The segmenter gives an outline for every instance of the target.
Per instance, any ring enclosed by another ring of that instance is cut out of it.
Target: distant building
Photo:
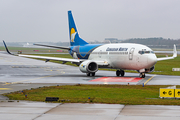
[[[103,42],[108,43],[119,43],[123,40],[119,40],[116,38],[105,38],[105,41]]]

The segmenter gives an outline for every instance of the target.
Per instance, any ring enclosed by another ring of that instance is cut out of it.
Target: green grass
[[[61,53],[56,51],[61,49],[44,48],[34,48],[20,47],[8,47],[9,51],[15,53],[17,53],[20,49],[22,52],[23,53],[34,53],[32,54],[41,53]],[[0,46],[0,51],[6,51],[4,46]],[[63,50],[62,49],[63,53],[68,53],[68,51],[67,50]],[[35,50],[40,50],[38,51],[33,51]]]
[[[37,88],[39,89],[24,90],[24,91],[23,95],[21,92],[16,92],[8,94],[3,94],[6,96],[10,98],[10,100],[19,100],[40,101],[45,101],[46,96],[47,97],[59,97],[60,100],[66,100],[63,102],[70,103],[87,103],[88,101],[88,97],[91,97],[90,102],[95,103],[119,104],[132,105],[180,105],[180,100],[176,99],[159,99],[159,88],[163,88],[168,86],[153,86],[155,85],[142,87],[141,85],[89,85],[67,85],[65,86],[56,86]],[[25,95],[27,95],[27,98],[25,98]],[[180,87],[180,86],[177,86],[177,88]]]
[[[170,75],[180,75],[180,71],[172,71],[172,68],[180,68],[180,63],[179,65],[180,61],[180,57],[178,54],[178,57],[174,59],[170,60],[158,61],[155,66],[155,71],[155,73],[154,71],[153,74],[157,74]],[[158,57],[164,57],[164,55],[158,55]],[[156,72],[156,71],[158,71],[160,72]]]

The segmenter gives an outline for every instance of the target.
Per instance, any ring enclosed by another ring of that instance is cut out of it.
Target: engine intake
[[[155,67],[154,66],[149,69],[145,69],[145,73],[149,73],[154,71]]]
[[[79,66],[80,71],[84,73],[94,73],[98,71],[98,66],[96,62],[89,60],[85,60],[87,61],[82,62]]]

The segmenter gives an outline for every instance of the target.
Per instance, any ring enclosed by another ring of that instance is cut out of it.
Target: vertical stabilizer
[[[80,45],[89,44],[87,42],[80,38],[75,24],[71,11],[68,11],[68,15],[69,27],[70,43],[71,46],[75,46]]]

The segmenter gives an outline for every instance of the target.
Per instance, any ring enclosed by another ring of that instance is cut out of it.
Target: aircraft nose
[[[156,55],[152,55],[148,56],[148,65],[151,66],[155,65],[157,61],[157,59]]]

